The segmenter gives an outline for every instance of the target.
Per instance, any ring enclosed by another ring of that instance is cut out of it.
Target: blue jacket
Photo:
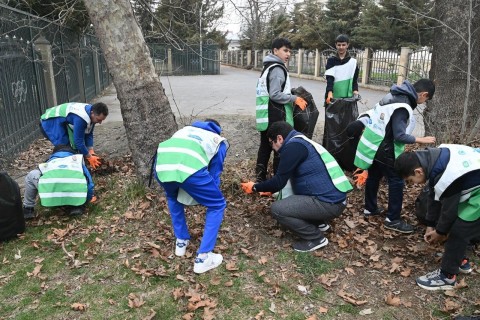
[[[64,117],[56,117],[41,121],[43,129],[54,146],[61,145],[70,145],[67,130],[68,123],[69,124],[73,125],[73,131],[75,147],[81,154],[86,155],[88,154],[88,148],[93,147],[93,136],[94,124],[92,124],[92,131],[88,134],[84,134],[87,127],[86,121],[77,115],[71,113]],[[85,105],[85,111],[90,114],[92,106],[90,105]]]
[[[338,190],[334,185],[327,170],[325,165],[320,156],[312,145],[303,139],[297,139],[291,140],[292,136],[301,134],[293,129],[288,135],[279,151],[280,155],[280,163],[276,175],[272,178],[266,181],[254,184],[257,192],[276,192],[284,188],[290,178],[294,193],[298,195],[315,196],[321,201],[329,203],[338,203],[346,200],[346,194]]]
[[[91,200],[94,194],[94,183],[90,173],[88,169],[84,163],[83,162],[82,168],[83,166],[83,172],[87,180],[87,203]],[[51,155],[47,162],[54,159],[59,158],[64,158],[70,156],[75,155],[75,153],[67,151],[57,151]]]

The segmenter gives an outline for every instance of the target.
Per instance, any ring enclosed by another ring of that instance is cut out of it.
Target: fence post
[[[95,84],[96,94],[98,94],[101,92],[100,81],[100,70],[99,65],[98,52],[96,47],[93,47],[93,58],[94,74]]]
[[[320,75],[320,53],[318,49],[316,49],[315,58],[315,66],[314,75],[315,77],[319,77]]]
[[[57,105],[57,98],[53,67],[52,59],[51,46],[48,40],[44,36],[40,36],[34,43],[36,48],[40,53],[42,61],[45,65],[43,69],[45,77],[44,76],[45,82],[46,93],[47,103],[47,107],[52,107]]]
[[[247,50],[247,66],[249,66],[252,64],[251,53],[252,55],[252,50]]]
[[[303,59],[303,55],[304,49],[299,49],[297,55],[298,53],[297,66],[297,71],[298,75],[302,74]]]
[[[255,57],[254,55],[254,67],[256,68],[258,64],[258,54],[259,50],[255,50],[254,53]]]
[[[243,49],[240,53],[240,65],[243,66],[244,57],[244,53]]]
[[[373,52],[370,48],[365,48],[364,53],[362,69],[363,70],[362,75],[362,84],[368,84],[369,80],[370,71],[371,71]]]
[[[412,51],[409,47],[401,47],[401,51],[398,68],[397,81],[397,85],[401,85],[405,79],[407,79],[409,64],[409,57]]]
[[[84,83],[82,60],[81,49],[79,45],[79,47],[75,49],[75,57],[76,55],[75,63],[77,70],[78,81],[79,85],[80,97],[80,101],[82,102],[86,102],[85,88]]]
[[[172,52],[171,48],[168,48],[167,53],[167,70],[168,74],[172,74],[173,70]]]

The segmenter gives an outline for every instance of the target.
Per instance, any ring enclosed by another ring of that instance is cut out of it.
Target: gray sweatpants
[[[332,204],[320,201],[316,196],[293,195],[287,198],[277,201],[272,204],[271,209],[272,216],[283,226],[291,230],[301,238],[307,240],[311,240],[323,238],[323,234],[318,228],[318,224],[327,223],[333,219],[341,215],[346,206],[346,201],[338,204]]]
[[[24,198],[23,203],[24,207],[35,207],[36,199],[36,198],[38,194],[38,185],[39,179],[41,175],[41,171],[38,169],[34,169],[28,173],[25,179],[25,185]]]

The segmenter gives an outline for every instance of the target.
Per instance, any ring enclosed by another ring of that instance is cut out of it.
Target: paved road
[[[188,76],[162,76],[161,80],[173,111],[177,115],[200,117],[220,114],[231,115],[255,115],[255,87],[259,72],[254,70],[246,70],[222,65],[220,75]],[[311,92],[320,111],[319,123],[323,122],[324,116],[323,99],[327,82],[291,77],[292,87],[302,86]],[[109,116],[105,122],[122,121],[119,103],[113,87],[97,100],[106,102],[111,111]],[[359,105],[359,112],[369,109],[385,95],[387,90],[383,91],[369,89],[360,87],[359,91],[362,99]],[[422,131],[421,121],[418,121],[415,135]]]

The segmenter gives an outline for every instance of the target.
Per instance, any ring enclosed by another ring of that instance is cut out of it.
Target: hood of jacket
[[[277,63],[284,65],[286,65],[285,64],[282,59],[281,59],[277,56],[273,54],[268,54],[263,60],[263,64],[264,66],[268,64]]]
[[[410,105],[414,109],[416,109],[418,96],[412,84],[406,79],[400,86],[397,85],[393,85],[390,90],[390,93],[385,96],[380,102],[380,105],[385,105],[395,103],[406,103]]]
[[[209,121],[196,121],[192,123],[192,126],[195,127],[203,129],[217,134],[220,134],[222,130],[220,129],[222,128],[213,122]]]
[[[433,168],[440,155],[442,149],[438,148],[425,148],[427,149],[423,150],[416,151],[416,155],[419,160],[421,166],[424,171],[425,176],[427,179],[429,178]]]

